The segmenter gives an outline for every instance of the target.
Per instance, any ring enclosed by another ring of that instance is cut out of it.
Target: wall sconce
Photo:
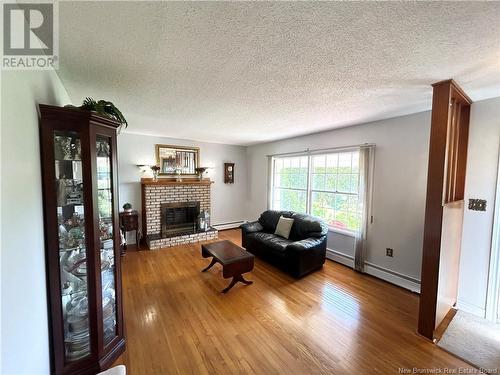
[[[143,174],[149,171],[150,170],[150,166],[145,164],[137,164],[137,167],[141,170],[141,174],[142,172]]]

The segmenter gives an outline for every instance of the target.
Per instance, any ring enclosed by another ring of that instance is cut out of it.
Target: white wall
[[[471,110],[465,194],[465,207],[463,227],[458,300],[458,307],[484,317],[486,300],[493,221],[500,138],[500,97],[473,103]],[[468,201],[472,198],[487,199],[487,212],[480,212],[468,210]]]
[[[404,284],[404,277],[409,278],[417,286],[420,279],[424,220],[430,122],[430,111],[411,115],[275,142],[248,147],[249,169],[249,203],[247,207],[250,216],[256,218],[267,207],[267,160],[266,155],[271,154],[322,148],[346,146],[372,142],[376,144],[373,201],[374,223],[369,227],[367,261],[373,272],[394,282],[399,282],[393,278],[398,278],[400,285]],[[329,235],[328,247],[343,253],[352,258],[354,251],[353,240],[334,233]],[[394,248],[394,258],[386,257],[386,247]]]
[[[196,146],[200,148],[200,166],[211,167],[204,176],[211,178],[214,182],[211,189],[211,224],[219,224],[245,220],[247,216],[245,204],[247,197],[247,170],[246,147],[175,139],[171,138],[159,137],[123,133],[118,136],[118,151],[120,194],[120,207],[127,202],[131,203],[136,210],[141,211],[141,199],[140,178],[149,176],[142,174],[136,164],[144,164],[151,165],[156,164],[155,153],[155,144],[161,144]],[[235,184],[224,184],[223,162],[235,162]],[[130,235],[128,240],[132,240]]]
[[[2,231],[1,244],[1,329],[2,353],[0,373],[5,374],[49,374],[50,370],[46,283],[45,280],[44,239],[41,175],[37,107],[38,103],[59,105],[70,104],[70,99],[55,73],[51,71],[40,72],[24,71],[3,71],[2,75],[1,90],[1,212]]]

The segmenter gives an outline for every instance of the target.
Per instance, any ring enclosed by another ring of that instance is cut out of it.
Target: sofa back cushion
[[[269,210],[262,213],[259,219],[260,224],[261,224],[266,232],[270,233],[274,233],[280,217],[282,216],[286,218],[293,218],[294,222],[290,234],[289,238],[294,241],[297,241],[312,237],[320,237],[325,236],[328,232],[328,226],[320,219],[310,215],[292,212],[293,211],[279,211]]]
[[[282,211],[268,210],[263,212],[260,216],[259,221],[263,227],[265,232],[274,233],[280,217],[282,216],[286,218],[291,218],[294,212],[288,211]]]
[[[297,241],[312,237],[321,237],[327,235],[328,231],[327,225],[319,218],[310,215],[299,213],[294,213],[292,217],[294,221],[290,235],[290,239]]]

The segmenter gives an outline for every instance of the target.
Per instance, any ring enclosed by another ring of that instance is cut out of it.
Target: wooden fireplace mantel
[[[159,178],[156,182],[151,178],[141,178],[141,185],[156,185],[154,186],[163,185],[209,185],[214,182],[207,178],[200,180],[192,178],[185,178],[181,181],[178,181],[174,178]]]

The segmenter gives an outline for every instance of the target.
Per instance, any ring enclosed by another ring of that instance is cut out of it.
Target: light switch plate
[[[469,204],[468,206],[469,210],[478,211],[486,211],[486,209],[487,201],[482,199],[469,199]]]

